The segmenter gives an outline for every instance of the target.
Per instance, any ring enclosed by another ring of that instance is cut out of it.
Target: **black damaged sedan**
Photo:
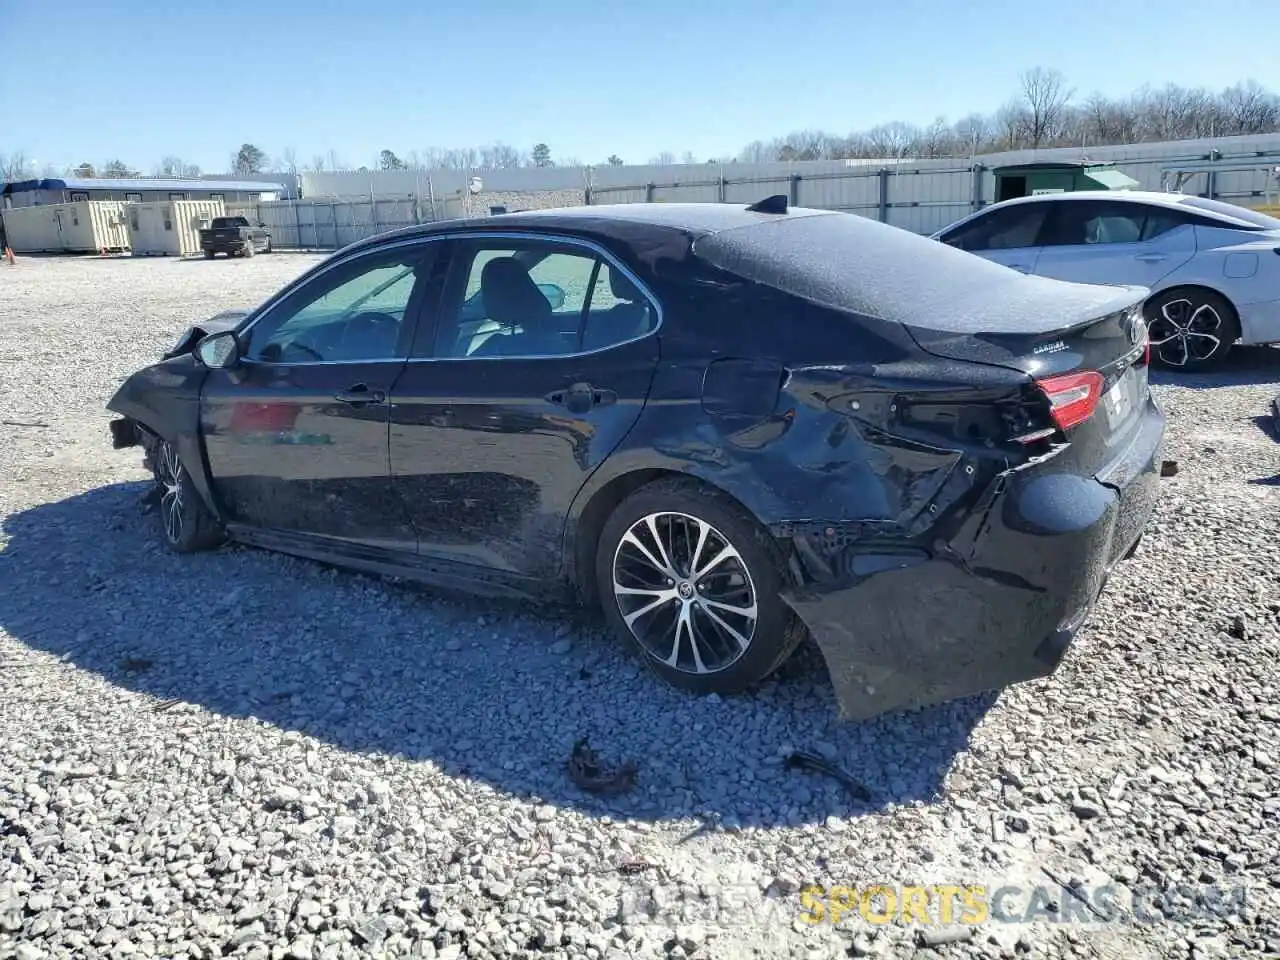
[[[115,447],[141,445],[158,484],[160,531],[178,553],[212,548],[229,539],[309,558],[491,596],[599,602],[616,633],[668,682],[696,692],[738,692],[775,670],[810,632],[824,654],[844,716],[852,719],[989,690],[1053,672],[1117,562],[1134,551],[1156,498],[1164,419],[1149,392],[1142,289],[1072,284],[1032,277],[858,215],[791,208],[778,196],[755,205],[639,204],[530,212],[411,228],[348,246],[248,313],[222,314],[190,330],[164,360],[131,376],[109,403]]]

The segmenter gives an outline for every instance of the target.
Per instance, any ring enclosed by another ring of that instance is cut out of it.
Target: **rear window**
[[[1101,316],[1132,303],[1137,294],[1125,288],[1068,283],[1024,275],[1012,269],[908,231],[853,214],[835,213],[822,215],[789,216],[703,236],[692,245],[695,256],[719,270],[837,310],[934,330],[967,333],[979,331],[1027,332],[1062,328],[1066,317]]]
[[[1280,220],[1252,209],[1202,197],[1187,197],[1180,202],[1184,206],[1245,222],[1258,230],[1280,230]]]

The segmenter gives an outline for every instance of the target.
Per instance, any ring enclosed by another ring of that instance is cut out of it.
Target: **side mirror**
[[[199,362],[210,369],[227,369],[236,365],[240,358],[240,344],[234,331],[227,330],[204,337],[196,346],[194,353]]]
[[[256,225],[260,228],[265,228],[266,226],[265,222],[260,222]]]

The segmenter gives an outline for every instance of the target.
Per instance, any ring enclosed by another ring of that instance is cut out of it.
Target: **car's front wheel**
[[[727,496],[689,480],[656,482],[635,491],[618,506],[603,528],[595,559],[597,584],[605,615],[617,634],[640,649],[647,664],[671,685],[699,693],[736,693],[776,671],[806,635],[803,625],[778,596],[784,587],[781,556],[776,544],[764,529]]]
[[[193,485],[189,474],[173,446],[166,441],[160,441],[155,451],[153,468],[160,493],[158,512],[162,534],[168,547],[178,553],[189,553],[212,549],[223,541],[224,533],[216,518],[211,514]]]
[[[1211,291],[1199,289],[1173,289],[1161,293],[1147,303],[1145,311],[1153,361],[1168,369],[1190,371],[1203,369],[1222,361],[1240,335],[1239,321],[1235,310],[1226,299]]]

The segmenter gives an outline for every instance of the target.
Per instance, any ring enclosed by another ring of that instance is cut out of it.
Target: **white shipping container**
[[[226,216],[224,201],[219,200],[204,200],[149,201],[129,204],[126,211],[131,248],[134,255],[186,256],[200,253],[199,230],[210,225],[212,218]]]
[[[123,217],[124,203],[120,201],[80,201],[76,202],[4,209],[3,216],[7,244],[16,253],[85,252],[119,251],[129,249],[129,240]]]

